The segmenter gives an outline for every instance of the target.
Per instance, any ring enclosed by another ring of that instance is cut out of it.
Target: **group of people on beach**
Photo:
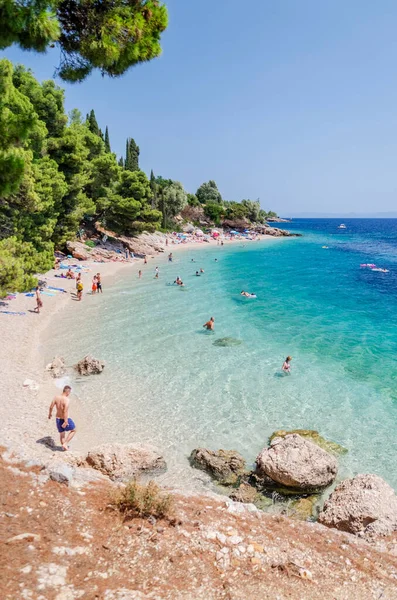
[[[69,416],[69,398],[71,391],[71,387],[67,385],[63,389],[62,394],[55,396],[50,406],[48,418],[51,419],[53,411],[56,408],[56,424],[60,437],[61,446],[65,452],[69,449],[69,444],[76,432],[76,426],[73,420]],[[69,278],[76,279],[76,289],[78,301],[82,299],[83,287],[81,273],[78,273],[76,278],[70,267],[66,275]],[[98,293],[102,293],[102,284],[100,272],[92,278],[92,294]],[[282,372],[286,374],[290,374],[292,356],[287,356],[282,366]],[[215,319],[212,315],[209,320],[202,327],[212,333],[215,327]],[[36,293],[37,313],[42,306],[39,287],[36,287]],[[178,275],[173,284],[180,286],[184,286],[182,279]],[[204,269],[201,268],[195,272],[196,277],[204,273]],[[252,297],[253,294],[243,291],[241,292],[241,296]],[[159,266],[155,267],[155,278],[159,279]],[[173,257],[171,252],[168,256],[168,262],[172,262]],[[138,270],[138,277],[142,278],[142,270]],[[147,264],[147,260],[145,256],[143,264]],[[218,262],[217,257],[214,262]],[[193,258],[190,262],[195,262]]]

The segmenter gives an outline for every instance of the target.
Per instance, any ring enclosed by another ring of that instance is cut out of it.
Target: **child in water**
[[[282,367],[282,371],[286,373],[290,374],[290,369],[291,367],[290,362],[292,359],[292,357],[288,355],[284,362]]]

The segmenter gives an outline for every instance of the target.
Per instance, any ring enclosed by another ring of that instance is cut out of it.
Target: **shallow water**
[[[347,221],[348,229],[340,232],[335,222],[301,221],[289,227],[306,233],[304,237],[193,250],[176,253],[174,264],[152,260],[146,267],[141,281],[135,273],[124,274],[101,296],[87,296],[78,311],[72,302],[44,347],[47,360],[58,352],[71,364],[89,352],[107,361],[103,375],[75,381],[73,386],[90,420],[89,428],[101,441],[152,442],[165,453],[169,468],[163,481],[191,487],[205,478],[189,467],[188,457],[193,447],[236,448],[252,463],[272,432],[281,428],[312,428],[350,450],[341,460],[340,478],[359,472],[377,472],[396,488],[397,400],[396,382],[397,322],[397,221],[389,222],[389,229],[381,232],[378,222],[366,223],[363,230]],[[386,275],[359,268],[361,263],[374,262],[391,270]],[[293,355],[291,376],[281,376],[280,367],[287,353]],[[215,333],[207,333],[201,326],[211,316],[215,317]],[[185,290],[166,285],[179,274],[186,284]],[[234,338],[242,343],[224,346],[213,344],[220,338]],[[243,299],[238,293],[243,289],[257,294],[257,299]],[[160,265],[160,280],[154,280],[154,267]],[[201,267],[206,271],[200,278],[193,274]]]

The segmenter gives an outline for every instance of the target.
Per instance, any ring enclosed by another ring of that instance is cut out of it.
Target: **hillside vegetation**
[[[111,149],[111,137],[106,126],[104,132],[98,125],[93,109],[85,118],[76,108],[67,116],[64,107],[64,91],[51,80],[39,83],[30,71],[3,58],[0,62],[0,296],[12,291],[23,291],[33,286],[35,273],[44,272],[52,267],[55,249],[64,249],[66,241],[74,239],[78,236],[82,221],[88,218],[121,235],[134,235],[143,231],[152,232],[160,228],[175,227],[175,217],[189,206],[217,225],[224,219],[246,218],[250,220],[263,222],[267,215],[261,209],[258,201],[227,202],[223,200],[214,181],[210,181],[200,186],[195,195],[187,193],[180,182],[155,176],[152,171],[150,178],[139,168],[139,147],[133,138],[127,138],[125,156],[118,159]]]

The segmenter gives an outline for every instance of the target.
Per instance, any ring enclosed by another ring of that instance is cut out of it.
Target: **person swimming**
[[[214,317],[211,317],[209,321],[206,322],[203,326],[203,328],[205,328],[209,331],[213,331],[214,329]]]
[[[197,270],[195,274],[198,278],[200,275],[199,270],[198,272]]]
[[[290,362],[292,359],[292,357],[288,355],[284,362],[282,366],[282,371],[284,371],[286,373],[290,373],[290,371],[291,367]]]
[[[204,273],[204,271],[201,267],[200,272],[200,273]]]

